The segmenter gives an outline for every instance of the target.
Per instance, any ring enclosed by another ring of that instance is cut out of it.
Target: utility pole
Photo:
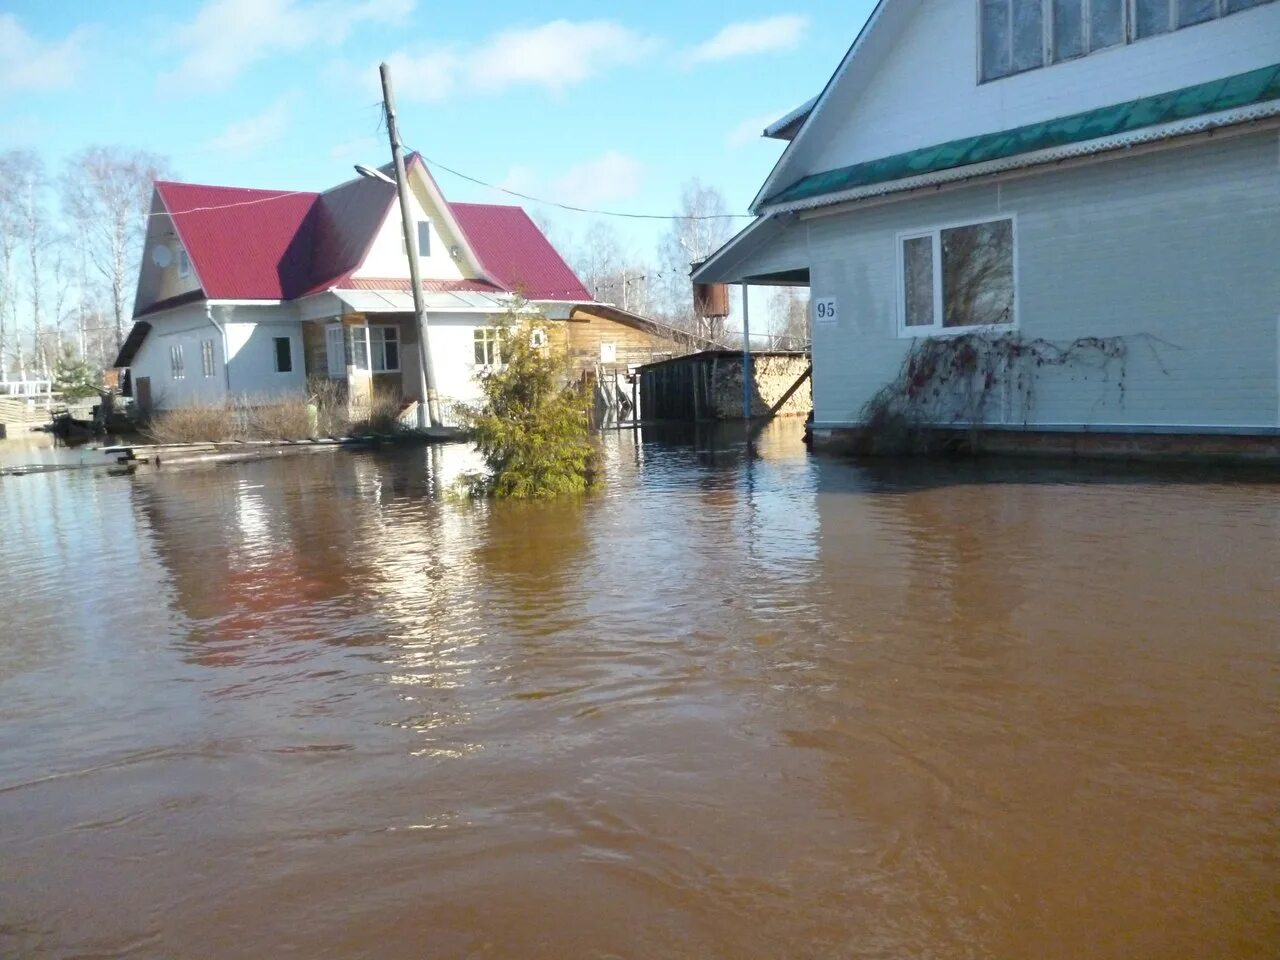
[[[425,404],[419,404],[417,421],[420,429],[441,426],[439,404],[431,361],[427,316],[421,283],[417,231],[412,215],[403,147],[399,134],[389,65],[384,61],[380,66],[386,123],[394,162],[396,184],[408,257],[418,340],[419,378],[420,393],[425,399]]]
[[[749,421],[752,416],[752,388],[753,374],[750,337],[748,283],[744,280],[742,284],[743,328],[743,357],[742,361],[743,371],[743,419]]]

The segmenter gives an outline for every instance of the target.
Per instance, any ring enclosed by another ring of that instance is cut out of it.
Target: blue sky
[[[574,204],[637,212],[673,212],[682,183],[695,176],[722,189],[735,212],[743,212],[783,145],[754,136],[762,126],[818,92],[868,15],[873,0],[823,0],[793,7],[784,0],[740,0],[722,5],[653,0],[602,5],[588,2],[444,4],[427,0],[206,0],[202,2],[5,0],[0,15],[0,144],[38,148],[53,165],[88,143],[119,144],[163,153],[184,181],[319,190],[350,177],[352,162],[384,163],[389,151],[379,131],[377,62],[388,57],[394,66],[404,140],[426,155],[485,180]],[[502,196],[437,171],[450,199],[501,202]],[[630,245],[648,254],[663,226],[617,221]],[[585,231],[592,218],[558,214],[554,222],[567,236]]]

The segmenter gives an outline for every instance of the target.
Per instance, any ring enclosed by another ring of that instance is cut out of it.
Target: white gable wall
[[[1119,368],[1107,380],[1100,372],[1047,366],[1037,373],[1034,408],[995,411],[996,419],[1034,425],[1280,427],[1280,244],[1280,134],[1273,130],[967,187],[802,220],[788,232],[804,229],[810,262],[812,298],[838,298],[839,323],[814,326],[814,399],[817,424],[850,425],[859,422],[864,404],[895,376],[912,341],[897,335],[900,288],[897,246],[900,233],[1007,214],[1016,215],[1017,324],[1022,336],[1066,342],[1085,336],[1130,338],[1123,396],[1118,389]]]
[[[989,133],[1164,92],[1273,64],[1280,59],[1280,3],[1271,3],[1205,23],[982,84],[978,84],[978,0],[889,0],[891,5],[916,6],[916,11],[881,50],[868,43],[863,64],[851,63],[846,79],[834,89],[819,114],[796,142],[767,193],[774,193],[808,174],[875,159],[968,136]]]
[[[172,309],[145,319],[152,327],[131,363],[132,378],[150,377],[152,402],[157,409],[223,401],[228,396],[228,380],[231,395],[263,400],[288,395],[302,395],[306,382],[301,326],[291,305],[238,306],[213,306],[214,316],[227,336],[209,321],[204,302]],[[290,337],[293,369],[288,374],[275,371],[274,337]],[[203,341],[213,342],[214,365],[211,377],[203,373]],[[183,357],[183,378],[173,378],[171,349],[180,345]]]
[[[182,248],[171,220],[157,196],[153,202],[140,268],[136,301],[136,309],[143,309],[162,300],[198,290],[199,284],[193,266],[186,277],[180,275],[180,255]],[[154,261],[159,248],[166,250],[169,258],[169,266],[161,267]]]
[[[149,377],[153,408],[160,409],[221,401],[225,396],[224,356],[221,335],[208,320],[203,302],[169,310],[145,319],[152,327],[136,354],[130,367],[135,386],[139,378]],[[205,339],[213,342],[215,364],[212,377],[204,376],[202,366],[202,343]],[[184,378],[172,378],[171,348],[181,346],[184,363]]]
[[[398,203],[394,203],[380,228],[365,260],[353,276],[359,278],[409,278],[408,262],[404,250],[401,213]],[[419,259],[422,279],[456,280],[464,277],[457,261],[450,253],[450,242],[440,233],[439,217],[427,212],[416,196],[411,196],[414,222],[425,220],[431,223],[431,245],[430,256]]]
[[[301,323],[297,319],[297,311],[293,304],[278,305],[215,307],[215,315],[226,329],[231,394],[257,400],[267,400],[287,395],[301,396],[306,386],[305,364]],[[286,373],[276,372],[274,340],[278,337],[289,337],[291,346],[292,370]]]

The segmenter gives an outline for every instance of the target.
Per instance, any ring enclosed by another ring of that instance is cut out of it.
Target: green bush
[[[488,474],[468,476],[465,481],[470,496],[523,499],[545,498],[584,492],[595,483],[596,451],[591,439],[589,394],[573,382],[565,353],[534,345],[534,328],[547,326],[547,320],[529,311],[524,303],[517,300],[499,321],[503,331],[502,362],[478,376],[484,398],[479,408],[465,411],[465,419],[488,468]]]
[[[53,370],[54,390],[62,395],[64,400],[73,401],[98,396],[102,378],[99,370],[86,360],[80,359],[68,350],[58,357]]]

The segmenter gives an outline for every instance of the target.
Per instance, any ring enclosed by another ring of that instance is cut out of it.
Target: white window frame
[[[489,325],[474,327],[472,334],[473,358],[473,367],[480,369],[500,369],[503,365],[501,346],[507,335],[507,328],[502,326]],[[486,346],[493,349],[486,349],[486,353],[491,353],[493,357],[492,361],[484,362],[476,361],[474,355],[475,337],[476,333],[493,333],[493,340],[486,339]]]
[[[975,333],[997,333],[1019,330],[1021,321],[1019,254],[1019,229],[1017,213],[1010,212],[991,216],[948,222],[901,232],[896,235],[896,266],[897,338],[944,337]],[[944,327],[945,304],[943,298],[942,244],[941,236],[944,231],[958,228],[979,226],[1000,221],[1010,221],[1012,234],[1013,317],[1010,323],[974,324],[964,326]],[[907,307],[905,241],[927,237],[932,239],[933,304],[934,323],[930,325],[907,325]]]
[[[202,371],[204,377],[209,378],[216,375],[216,367],[214,339],[204,339],[201,343]]]
[[[273,370],[276,375],[283,376],[289,376],[293,374],[296,366],[293,347],[294,345],[292,336],[286,335],[282,336],[276,335],[272,335],[272,356]],[[279,340],[286,340],[289,348],[289,362],[290,370],[279,370],[279,356],[277,344]]]
[[[191,263],[189,255],[185,249],[180,245],[178,249],[177,260],[179,278],[185,279],[191,276]]]
[[[329,323],[325,327],[326,371],[329,378],[345,380],[347,376],[347,365],[345,333],[342,323]],[[337,333],[338,351],[335,357],[333,347],[334,333]]]
[[[1192,24],[1179,25],[1177,16],[1178,0],[1165,0],[1169,9],[1170,26],[1166,32],[1142,37],[1137,36],[1137,0],[1122,0],[1122,42],[1095,50],[1091,48],[1089,32],[1092,21],[1089,14],[1089,0],[1085,0],[1083,8],[1084,53],[1060,60],[1054,60],[1053,0],[1040,0],[1042,7],[1043,60],[1042,65],[1015,70],[990,78],[983,78],[983,0],[974,0],[976,32],[975,76],[979,85],[990,83],[1090,56],[1094,54],[1127,46],[1131,44],[1245,12],[1278,0],[1263,0],[1253,6],[1233,11],[1228,9],[1228,0],[1214,0],[1215,12],[1209,19]],[[1010,42],[1012,42],[1012,0],[1007,0],[1010,11]]]
[[[171,369],[171,379],[176,380],[185,379],[185,368],[183,350],[183,345],[179,343],[171,345],[170,349]]]
[[[402,363],[401,356],[403,348],[403,344],[400,327],[395,324],[366,324],[365,329],[368,342],[368,352],[370,360],[370,372],[374,374],[397,373],[402,372]],[[397,349],[397,363],[395,367],[389,367],[385,365],[385,333],[381,342],[381,349],[383,368],[379,369],[375,361],[375,354],[372,348],[372,333],[374,329],[383,330],[394,330]]]
[[[419,260],[431,257],[431,227],[432,221],[428,218],[414,221],[415,237],[417,243]],[[401,224],[402,248],[404,255],[408,257],[408,244],[403,222]],[[428,242],[425,249],[421,242],[424,227],[427,234]]]

